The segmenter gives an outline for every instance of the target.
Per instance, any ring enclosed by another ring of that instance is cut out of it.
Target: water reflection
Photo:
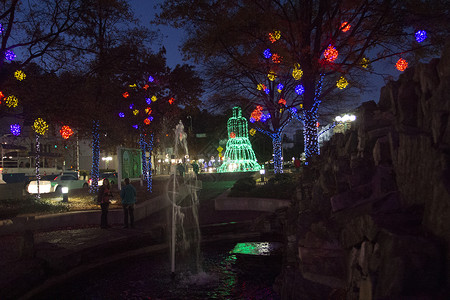
[[[72,279],[63,285],[56,287],[36,299],[279,299],[278,295],[271,288],[278,270],[269,267],[253,272],[242,269],[236,255],[232,252],[236,244],[218,244],[202,248],[203,258],[203,272],[193,275],[188,271],[177,274],[173,282],[170,277],[170,261],[167,254],[160,254],[118,262]]]

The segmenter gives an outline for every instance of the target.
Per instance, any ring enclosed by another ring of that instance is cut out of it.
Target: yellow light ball
[[[348,82],[342,75],[338,81],[337,81],[336,85],[339,89],[343,89],[347,87],[348,83]]]
[[[25,79],[26,78],[26,74],[22,71],[20,70],[16,70],[18,71],[15,71],[14,75],[17,80],[21,81]]]
[[[5,100],[6,106],[9,107],[17,107],[18,105],[18,101],[17,97],[13,96],[15,95],[12,95],[8,96]]]
[[[157,101],[157,97],[155,95],[151,97],[151,101],[153,102]]]
[[[48,124],[41,118],[39,118],[35,120],[33,125],[32,127],[35,132],[40,135],[44,135],[45,133],[48,129]]]

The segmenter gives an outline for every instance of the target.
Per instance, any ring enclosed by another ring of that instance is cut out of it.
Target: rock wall
[[[382,89],[378,104],[372,101],[364,103],[358,108],[356,125],[344,134],[337,134],[322,148],[322,152],[314,166],[304,170],[300,186],[290,208],[279,213],[279,219],[282,223],[286,245],[283,271],[277,279],[275,286],[284,299],[393,299],[416,296],[421,299],[450,298],[449,280],[450,260],[450,51],[448,46],[441,58],[408,70],[395,82],[391,82]]]

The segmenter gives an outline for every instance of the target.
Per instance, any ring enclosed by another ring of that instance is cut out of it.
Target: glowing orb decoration
[[[48,124],[41,118],[37,118],[32,126],[32,128],[36,133],[40,135],[44,135],[45,133],[48,129]]]
[[[144,118],[144,122],[147,126],[148,125],[152,122],[147,118],[145,120]]]
[[[18,123],[14,124],[11,124],[10,126],[10,130],[11,134],[13,134],[15,136],[19,136],[21,132],[21,128],[20,124],[16,124]]]
[[[128,98],[129,97],[129,93],[127,92],[125,92],[121,95],[125,98]]]
[[[426,31],[422,30],[420,30],[415,33],[415,38],[418,43],[420,43],[424,41],[427,37],[427,35]]]
[[[339,89],[343,89],[347,87],[348,83],[348,82],[342,75],[338,81],[337,81],[336,85]]]
[[[73,131],[69,126],[65,125],[60,129],[60,133],[63,138],[63,139],[67,139],[75,133]]]
[[[326,60],[330,62],[334,62],[337,59],[338,55],[338,51],[331,45],[329,45],[326,50],[325,50],[323,54]]]
[[[21,81],[25,79],[26,78],[26,74],[22,71],[20,70],[16,70],[18,71],[15,71],[14,75],[17,80]]]
[[[5,55],[5,59],[11,61],[15,59],[16,58],[16,54],[11,50],[7,50],[4,54]]]
[[[404,71],[408,67],[408,63],[405,59],[401,58],[397,61],[396,66],[396,68],[400,71]]]
[[[133,110],[134,105],[132,102],[129,106],[130,111],[132,108]]]
[[[303,104],[301,104],[303,103],[299,104],[299,106],[302,110],[303,107]]]
[[[368,68],[370,61],[368,58],[364,57],[362,58],[360,63],[363,68]]]
[[[280,55],[276,54],[274,54],[273,53],[272,58],[273,63],[281,63],[281,59],[282,59]]]
[[[266,49],[265,51],[264,49],[263,55],[266,59],[270,58],[272,55],[270,49]]]
[[[272,81],[274,81],[276,78],[276,73],[274,71],[270,71],[268,75],[267,75],[269,80]]]
[[[281,91],[284,87],[285,86],[281,83],[280,82],[277,86],[278,92],[282,92]]]
[[[233,132],[230,133],[230,138],[234,139],[236,136],[237,135]]]
[[[273,43],[280,39],[281,37],[281,32],[279,31],[274,31],[273,33],[269,33],[269,40]]]
[[[0,24],[0,35],[3,31],[3,27],[1,23]]]
[[[153,102],[157,101],[157,98],[154,94],[151,98],[152,103]]]
[[[5,100],[6,106],[9,107],[17,107],[18,105],[18,101],[17,97],[13,96],[15,95],[12,95],[8,96]]]
[[[351,25],[347,22],[343,22],[340,27],[340,29],[342,32],[346,32],[350,30],[351,29]]]
[[[124,118],[125,116],[126,115],[122,112],[120,112],[119,115],[120,118]]]
[[[134,109],[136,110],[133,110],[133,114],[135,115],[139,114],[139,110],[138,109]]]
[[[270,89],[267,88],[264,90],[266,94],[269,94],[270,93]]]
[[[175,99],[173,97],[168,100],[169,104],[173,105],[172,104],[174,103]]]
[[[146,98],[146,102],[147,104],[151,104],[152,100],[151,102],[151,98]]]
[[[295,80],[300,80],[303,75],[303,71],[301,69],[299,64],[295,64],[292,72],[292,75]]]
[[[148,79],[149,82],[154,82],[154,78],[151,76],[149,76]]]
[[[137,85],[136,84],[132,84],[128,86],[131,88],[137,88]]]
[[[0,91],[0,105],[3,97],[4,98],[5,97],[3,93]]]
[[[147,85],[146,83],[143,87],[144,90],[147,90],[149,87],[148,83]]]
[[[138,125],[133,125],[132,127],[136,129],[138,129]]]
[[[317,129],[320,125],[320,123],[318,121],[316,124]]]
[[[257,85],[257,89],[260,90],[266,90],[266,86],[265,85],[260,83],[260,84]]]
[[[147,118],[151,121],[153,121],[153,117],[151,116],[150,116]]]
[[[249,132],[251,136],[254,136],[256,133],[256,129],[252,128],[252,130],[251,128]]]
[[[286,100],[282,98],[280,98],[278,102],[278,103],[282,105],[286,105]]]
[[[255,109],[251,114],[251,118],[255,121],[259,121],[261,119],[263,107],[258,105]]]
[[[295,92],[299,95],[302,95],[304,93],[304,89],[303,85],[299,84],[301,85],[297,85],[295,88]]]
[[[149,107],[148,106],[145,110],[145,111],[147,114],[151,114],[152,113],[152,109]]]

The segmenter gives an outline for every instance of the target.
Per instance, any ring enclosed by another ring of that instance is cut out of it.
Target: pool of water
[[[278,275],[279,267],[268,264],[264,267],[259,266],[254,270],[246,264],[245,268],[241,267],[241,263],[234,251],[236,243],[218,243],[202,247],[202,265],[203,272],[193,275],[190,270],[189,263],[183,263],[181,257],[177,265],[177,271],[174,279],[171,279],[169,254],[159,254],[125,260],[111,264],[85,274],[80,275],[69,280],[65,283],[45,292],[34,299],[172,299],[281,299],[273,290],[272,286],[276,276]],[[264,265],[264,260],[256,262]]]

